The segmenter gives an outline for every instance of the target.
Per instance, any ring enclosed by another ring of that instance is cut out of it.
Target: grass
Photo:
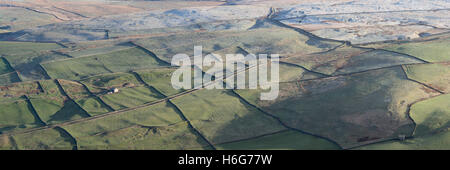
[[[331,75],[338,75],[359,72],[368,70],[381,68],[404,64],[423,63],[423,62],[417,59],[408,56],[385,51],[377,50],[372,51],[365,49],[354,48],[348,46],[340,47],[333,51],[325,53],[314,54],[306,55],[295,55],[291,57],[286,58],[282,58],[281,61],[292,63],[303,66],[308,69],[321,73]]]
[[[2,86],[0,86],[0,93],[1,99],[0,97],[0,102],[8,101],[21,100],[23,95],[33,96],[41,93],[41,91],[38,86],[39,85],[35,82],[24,82],[20,83],[16,83]]]
[[[419,42],[400,44],[395,44],[385,47],[385,49],[407,54],[420,58],[429,62],[431,62],[450,61],[450,49],[447,47],[450,46],[449,39],[445,39],[425,42]]]
[[[422,98],[430,97],[438,94],[416,83],[406,80],[402,71],[400,68],[393,68],[374,71],[358,74],[351,76],[327,78],[317,80],[295,83],[281,83],[279,95],[275,101],[263,101],[259,100],[259,95],[262,90],[237,90],[238,93],[251,103],[255,104],[270,113],[280,117],[281,121],[292,127],[332,139],[345,148],[366,143],[380,139],[396,137],[401,134],[407,135],[411,135],[413,129],[413,125],[406,115],[407,105]]]
[[[38,114],[43,121],[49,124],[60,123],[68,121],[82,118],[87,117],[87,115],[85,111],[80,108],[77,104],[70,100],[68,100],[62,97],[57,100],[51,99],[44,97],[38,97],[30,99]]]
[[[146,87],[142,86],[138,86],[134,87],[126,88],[121,88],[118,93],[108,94],[103,95],[100,97],[105,103],[109,105],[116,110],[135,107],[147,103],[158,100],[163,98],[163,96],[159,95],[157,92],[153,91]]]
[[[336,70],[332,75],[338,75],[342,74],[359,72],[368,70],[388,67],[397,65],[423,63],[421,60],[403,55],[385,51],[376,50],[368,52],[352,57],[346,61],[346,63]]]
[[[75,102],[79,104],[85,111],[89,113],[89,115],[93,115],[92,116],[106,113],[111,111],[105,105],[98,100],[98,98],[90,97],[88,98],[84,98],[76,100]]]
[[[42,51],[52,50],[62,48],[61,46],[55,43],[45,43],[25,42],[4,41],[0,41],[0,55],[7,56],[12,56],[10,55],[19,56],[24,56],[26,55],[38,53]]]
[[[60,90],[53,80],[44,80],[39,82],[44,90],[44,93],[30,98],[31,103],[32,103],[41,119],[48,124],[59,123],[67,121],[72,120],[83,118],[88,116],[86,110],[90,114],[94,114],[104,113],[105,108],[101,106],[98,102],[92,101],[92,99],[87,97],[87,95],[84,96],[73,93],[77,86],[77,84],[73,82],[67,81],[60,81],[64,89],[69,93],[71,97],[75,97],[77,102],[78,100],[83,104],[78,104],[68,98],[62,94]],[[79,92],[83,92],[81,88]]]
[[[391,141],[380,143],[370,145],[361,147],[354,149],[365,150],[449,150],[450,148],[450,132],[446,131],[448,132],[444,132],[432,135],[423,136],[419,137],[415,137],[411,139],[407,139],[404,141]]]
[[[0,133],[7,131],[13,130],[19,128],[28,128],[40,126],[40,124],[36,118],[33,115],[28,105],[27,106],[27,102],[22,100],[23,101],[18,101],[7,103],[1,103],[0,106]]]
[[[44,52],[46,53],[35,53],[16,55],[12,55],[4,57],[11,63],[11,64],[20,74],[21,78],[25,81],[38,80],[46,79],[47,77],[45,72],[40,65],[40,63],[63,59],[67,59],[68,57],[66,56],[54,53]]]
[[[223,90],[208,90],[204,89],[178,98],[173,99],[173,103],[179,107],[186,117],[198,131],[204,135],[211,143],[215,144],[244,139],[278,131],[284,129],[276,120],[265,115],[258,110],[248,105],[235,96],[231,91]]]
[[[404,66],[404,69],[408,76],[408,78],[421,82],[430,86],[443,92],[448,93],[450,92],[450,63],[437,63],[433,64],[426,64],[412,65],[408,65]]]
[[[340,148],[332,143],[323,139],[291,130],[290,130],[270,135],[242,141],[224,144],[217,145],[216,148],[220,149],[231,150],[336,150]]]
[[[91,76],[108,73],[117,72],[126,72],[128,71],[146,68],[155,68],[163,66],[167,66],[163,63],[159,63],[156,59],[149,55],[145,52],[137,48],[128,49],[117,51],[111,53],[95,55],[94,56],[82,57],[67,60],[59,61],[48,63],[44,63],[43,66],[47,71],[51,78],[57,78],[75,80],[84,79]]]
[[[165,37],[159,37],[146,39],[137,41],[137,43],[154,52],[157,56],[166,61],[170,62],[170,59],[176,54],[183,53],[193,56],[194,41],[196,46],[202,46],[204,55],[211,53],[215,51],[219,51],[234,46],[240,46],[256,54],[279,54],[282,56],[287,56],[293,54],[304,54],[328,50],[340,44],[336,43],[332,43],[318,42],[315,44],[311,42],[308,37],[286,28],[277,27],[275,28],[261,28],[244,31],[220,31],[212,33],[199,33],[191,35],[187,35],[183,34],[179,35],[173,35]],[[172,41],[177,39],[177,42]]]
[[[109,112],[108,108],[97,98],[92,96],[91,95],[83,85],[77,82],[70,81],[64,80],[59,80],[60,83],[63,88],[67,94],[72,99],[84,110],[91,115],[96,115],[105,113]]]
[[[158,104],[143,108],[90,121],[83,122],[63,127],[77,139],[80,149],[176,149],[200,147],[206,144],[203,142],[188,129],[187,125],[181,118],[173,107],[164,102]]]
[[[81,149],[106,149],[115,150],[119,149],[134,150],[173,150],[206,149],[207,143],[193,133],[188,127],[186,122],[182,122],[174,125],[162,127],[138,127],[138,126],[111,131],[99,136],[82,137],[79,141],[81,142]],[[86,141],[86,145],[82,144]]]
[[[6,60],[7,59],[1,58],[0,61],[0,75],[7,73],[9,73],[13,71],[15,70],[9,66]]]
[[[152,86],[165,95],[168,96],[174,95],[181,92],[186,91],[183,89],[174,89],[172,86],[171,81],[172,73],[177,69],[167,68],[162,68],[164,69],[160,69],[142,70],[136,72],[138,73],[143,80],[145,82],[151,86]]]
[[[0,150],[11,150],[16,149],[16,147],[13,140],[11,140],[11,137],[7,136],[0,136]]]
[[[100,93],[104,93],[109,90],[113,88],[132,87],[137,86],[135,85],[140,85],[140,83],[133,74],[127,73],[113,73],[111,74],[107,74],[90,77],[86,79],[81,80],[81,82],[87,86],[91,92],[98,94]]]
[[[81,50],[73,51],[66,53],[69,55],[75,57],[80,57],[96,55],[110,53],[113,51],[118,51],[123,50],[134,47],[134,46],[129,43],[122,43],[118,44],[108,45],[104,47],[93,48],[89,48]]]
[[[21,81],[17,73],[15,72],[11,72],[13,73],[9,73],[0,75],[0,85],[6,85],[19,82]]]
[[[57,129],[49,129],[45,130],[42,130],[31,133],[19,134],[13,136],[13,138],[16,144],[18,150],[70,150],[73,148],[74,144],[70,137],[66,134]]]
[[[446,131],[450,130],[450,94],[438,96],[424,101],[422,101],[412,105],[410,113],[412,119],[416,122],[417,126],[415,133],[415,136],[423,136],[437,133],[441,131]]]
[[[51,15],[34,12],[23,8],[1,8],[0,13],[0,23],[2,23],[2,25],[7,25],[11,27],[9,30],[12,31],[17,31],[42,25],[50,24],[58,21],[52,16]]]

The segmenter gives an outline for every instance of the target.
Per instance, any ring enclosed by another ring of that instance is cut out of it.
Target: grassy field
[[[138,86],[134,87],[126,88],[121,88],[119,92],[118,93],[102,95],[100,98],[107,104],[109,105],[116,110],[127,108],[135,107],[143,104],[158,100],[163,98],[163,96],[154,91],[149,89],[149,88],[142,86]]]
[[[152,90],[140,83],[133,74],[129,73],[115,73],[111,74],[107,74],[96,76],[91,77],[87,79],[81,80],[90,90],[90,91],[99,96],[105,103],[109,105],[113,108],[117,110],[141,105],[145,103],[151,102],[162,98],[163,96],[159,95],[158,92]],[[118,88],[120,92],[116,93],[107,93],[114,88]]]
[[[14,69],[10,67],[7,63],[6,59],[2,58],[0,58],[0,75],[2,75],[6,73],[10,73],[10,72],[14,71]]]
[[[237,142],[230,143],[217,145],[216,148],[220,149],[229,150],[330,150],[328,149],[336,150],[340,148],[331,142],[325,140],[320,138],[298,132],[290,130],[278,133],[266,136],[259,137],[254,139],[245,140]]]
[[[332,75],[338,75],[359,72],[368,70],[381,68],[404,64],[423,63],[423,62],[414,58],[408,56],[385,51],[380,50],[376,50],[372,51],[367,49],[362,49],[345,46],[338,48],[331,52],[315,54],[305,55],[296,55],[286,58],[280,60],[291,63],[303,66],[308,69],[325,74]]]
[[[446,131],[450,130],[450,95],[446,94],[422,101],[412,105],[410,114],[413,120],[416,122],[417,126],[415,133],[415,136],[423,136],[438,133],[442,131]],[[449,147],[450,149],[450,144]]]
[[[202,147],[206,144],[189,130],[186,123],[184,122],[174,108],[164,102],[155,105],[99,119],[66,126],[64,128],[77,139],[80,149],[185,149]]]
[[[13,73],[9,73],[0,75],[0,85],[7,85],[13,83],[19,82],[21,81],[19,77],[16,72],[11,72]]]
[[[185,91],[184,89],[180,89],[178,90],[173,88],[171,83],[171,79],[172,73],[177,69],[173,68],[164,68],[160,69],[142,70],[140,70],[135,73],[139,74],[143,81],[152,86],[162,93],[167,96],[169,96]]]
[[[132,48],[105,54],[101,54],[92,56],[75,58],[73,59],[54,62],[42,64],[47,71],[51,78],[57,78],[75,80],[83,79],[92,76],[106,73],[117,72],[125,72],[138,69],[149,68],[154,68],[163,66],[167,66],[163,63],[159,63],[156,59],[149,55],[145,52],[137,48]]]
[[[92,48],[90,47],[86,49],[84,49],[73,51],[67,52],[67,54],[73,57],[82,57],[96,55],[110,53],[114,51],[119,51],[127,49],[134,47],[136,47],[129,43],[121,43],[117,44],[108,44],[103,47]],[[91,46],[97,45],[103,43],[92,44]]]
[[[79,119],[87,116],[86,112],[82,109],[75,103],[62,95],[56,84],[51,80],[45,80],[40,82],[45,93],[35,96],[31,97],[30,100],[36,110],[37,113],[41,119],[45,122],[49,124],[65,122],[65,121]]]
[[[7,56],[5,57],[11,64],[20,74],[22,80],[27,81],[34,80],[38,80],[47,79],[46,74],[45,72],[40,65],[40,63],[45,62],[49,62],[54,60],[67,59],[68,57],[64,55],[57,54],[55,53],[46,52],[44,53],[34,53],[30,54],[14,55]]]
[[[421,82],[430,86],[443,92],[448,93],[450,92],[450,63],[437,63],[435,64],[429,64],[411,65],[407,65],[403,67],[408,76],[408,78]]]
[[[335,141],[345,148],[350,146],[368,143],[374,140],[395,137],[400,134],[411,135],[413,128],[413,124],[406,116],[407,104],[420,99],[438,94],[404,78],[404,74],[400,68],[372,71],[351,76],[327,78],[318,80],[295,83],[284,83],[280,84],[280,93],[278,98],[274,101],[260,101],[259,96],[260,90],[237,90],[238,93],[251,103],[260,106],[265,110],[281,118],[281,120],[290,126],[315,134],[329,138]]]
[[[7,30],[14,31],[18,31],[23,29],[32,28],[37,26],[44,25],[52,23],[59,21],[52,16],[51,15],[34,12],[23,8],[12,8],[0,7],[0,23],[2,23],[2,25],[6,25],[11,27],[11,28]]]
[[[376,50],[368,52],[352,57],[346,61],[346,63],[336,70],[332,75],[337,75],[349,73],[353,73],[363,71],[374,69],[383,68],[398,65],[404,64],[408,64],[423,63],[423,62],[417,59],[403,55],[385,51]]]
[[[137,126],[110,131],[98,136],[81,137],[79,141],[82,142],[81,149],[110,149],[114,150],[118,149],[137,150],[172,150],[207,149],[207,143],[200,138],[191,131],[185,122],[184,122],[173,125],[161,127],[141,127]],[[86,145],[82,144],[86,143]]]
[[[448,47],[450,44],[450,38],[445,38],[447,39],[442,39],[433,41],[423,42],[417,42],[401,44],[395,45],[397,44],[395,44],[385,47],[385,49],[394,51],[408,54],[422,59],[431,62],[450,61],[450,50]]]
[[[356,148],[354,149],[365,150],[449,150],[450,148],[450,132],[446,131],[448,132],[443,132],[436,134],[418,137],[415,137],[411,139],[407,139],[404,141],[391,141],[380,143],[370,145]]]
[[[73,139],[71,140],[70,136],[58,129],[48,129],[46,130],[42,130],[31,133],[22,134],[18,134],[13,136],[17,149],[22,150],[69,150],[73,149],[74,145]]]
[[[106,74],[90,77],[86,79],[81,80],[81,82],[87,86],[91,92],[98,94],[104,93],[109,90],[113,88],[132,87],[141,85],[140,83],[133,74],[129,73],[113,73],[111,74]]]
[[[306,54],[315,52],[324,51],[339,45],[338,43],[331,43],[319,42],[313,43],[305,36],[289,29],[277,27],[275,28],[261,28],[244,31],[219,31],[212,33],[198,33],[198,37],[193,37],[193,35],[187,35],[183,34],[164,37],[151,38],[137,41],[137,43],[154,52],[157,56],[166,61],[170,62],[170,59],[176,54],[181,53],[185,53],[191,56],[193,55],[194,44],[191,43],[195,40],[197,46],[202,46],[204,55],[231,47],[235,46],[239,46],[256,54],[279,54],[282,56],[287,56],[293,54]],[[177,40],[177,42],[173,42],[173,40]]]
[[[64,80],[59,80],[59,81],[62,86],[64,90],[70,98],[74,100],[74,102],[90,115],[96,115],[106,113],[110,111],[105,104],[102,103],[98,98],[91,96],[91,95],[83,85],[77,82],[68,81]]]
[[[0,86],[0,97],[1,95],[0,102],[8,101],[21,100],[22,100],[22,96],[25,95],[32,96],[37,95],[42,92],[41,91],[38,86],[39,85],[35,82],[25,82],[21,83],[17,83]]]
[[[204,135],[208,140],[214,144],[249,138],[285,129],[277,121],[243,102],[230,91],[224,90],[201,90],[188,95],[173,99],[173,103],[179,107],[186,117],[198,131]]]
[[[7,103],[0,103],[0,116],[0,133],[1,133],[19,128],[25,128],[36,127],[41,125],[35,117],[34,117],[32,112],[26,101],[21,100],[23,101],[18,101]]]
[[[26,55],[38,53],[42,51],[52,50],[62,48],[61,46],[55,43],[44,43],[24,42],[3,41],[0,41],[0,55],[7,56],[13,55],[20,56],[24,56]]]

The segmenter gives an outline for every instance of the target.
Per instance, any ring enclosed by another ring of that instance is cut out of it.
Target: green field
[[[0,102],[5,102],[18,100],[22,100],[24,95],[31,96],[37,95],[41,93],[41,91],[38,86],[39,85],[35,82],[25,82],[21,83],[17,83],[0,86],[0,93],[1,99],[0,97]]]
[[[15,70],[9,66],[6,60],[7,59],[1,58],[0,59],[0,75],[2,75],[6,73],[10,73],[11,72]]]
[[[167,96],[175,95],[176,94],[185,91],[184,89],[178,89],[178,90],[173,88],[171,82],[172,73],[177,69],[174,68],[160,68],[162,69],[141,70],[135,72],[142,78],[142,80],[162,93]]]
[[[102,54],[110,53],[115,51],[119,51],[135,47],[129,43],[121,43],[119,44],[115,44],[109,45],[109,44],[103,47],[102,46],[95,48],[89,48],[78,50],[71,51],[67,52],[67,54],[73,57],[81,57],[97,55]],[[96,43],[95,45],[102,44],[100,43]]]
[[[448,93],[450,92],[450,63],[436,63],[434,64],[427,64],[411,65],[407,65],[403,67],[409,78],[425,84],[443,92]]]
[[[7,30],[13,31],[17,31],[42,25],[50,24],[57,21],[53,16],[47,14],[35,12],[22,8],[1,8],[0,13],[0,23],[2,23],[2,25],[7,25],[11,27],[11,28]]]
[[[36,127],[41,125],[39,121],[34,117],[32,112],[26,101],[21,100],[23,101],[18,101],[6,103],[0,103],[0,133],[20,128],[27,128]]]
[[[127,49],[113,52],[109,53],[77,58],[47,63],[42,64],[47,71],[50,77],[55,78],[67,79],[74,80],[84,79],[91,76],[107,73],[118,72],[126,72],[128,71],[146,68],[155,68],[159,67],[166,66],[165,64],[159,62],[153,57],[149,55],[145,52],[137,48],[131,48]]]
[[[19,56],[24,56],[26,55],[38,53],[42,51],[52,50],[62,48],[61,46],[55,43],[44,43],[24,42],[4,41],[0,41],[0,55],[5,56],[12,56],[10,55]]]
[[[173,99],[173,103],[179,107],[186,117],[198,131],[204,135],[208,140],[214,144],[216,144],[249,138],[261,135],[278,131],[284,129],[277,121],[243,102],[230,91],[226,90],[201,90],[188,95]]]
[[[80,149],[184,149],[201,147],[207,145],[191,132],[173,107],[164,102],[155,105],[130,111],[91,121],[88,121],[63,127],[75,137],[78,143]]]
[[[7,85],[13,83],[19,82],[21,81],[16,72],[11,72],[13,73],[9,73],[0,75],[0,85]]]
[[[450,132],[446,131],[448,132],[444,132],[436,134],[418,137],[415,137],[411,139],[407,139],[404,141],[391,141],[380,143],[370,145],[361,147],[354,149],[365,150],[449,150],[450,148]]]
[[[280,117],[283,122],[292,127],[300,129],[311,133],[329,138],[337,142],[344,148],[367,143],[386,138],[396,138],[399,134],[407,135],[411,135],[413,128],[413,124],[406,116],[407,104],[420,99],[438,94],[425,88],[418,84],[405,79],[401,68],[393,68],[373,71],[350,76],[328,78],[310,81],[295,83],[281,83],[279,97],[274,101],[263,101],[259,100],[259,95],[262,90],[237,90],[238,93],[251,103],[255,104],[270,113]]]
[[[53,129],[42,130],[31,133],[22,134],[18,134],[13,136],[17,149],[22,150],[70,150],[74,148],[74,143],[71,139],[69,135],[63,132],[59,128]]]
[[[328,149],[335,150],[339,149],[339,147],[331,142],[320,138],[294,131],[290,130],[266,136],[258,137],[254,139],[245,140],[237,142],[230,143],[217,145],[216,148],[220,149],[229,150],[330,150]]]
[[[140,83],[133,74],[129,73],[112,73],[110,74],[106,74],[90,77],[86,79],[81,80],[81,82],[87,86],[91,92],[95,93],[96,94],[101,94],[113,88],[132,87],[141,85]]]
[[[423,101],[417,103],[412,106],[410,114],[413,120],[416,122],[417,126],[415,133],[415,136],[423,136],[432,134],[437,133],[442,131],[446,131],[450,130],[450,97],[449,93],[444,95],[439,96]],[[450,144],[449,147],[450,149]]]
[[[303,66],[308,69],[325,74],[331,75],[338,69],[342,67],[347,61],[354,56],[356,56],[368,51],[368,50],[358,48],[354,48],[347,46],[343,46],[338,48],[337,48],[331,52],[320,53],[316,53],[307,55],[293,55],[286,58],[282,58],[281,61],[295,64]]]
[[[145,104],[145,103],[149,103],[163,98],[163,96],[152,90],[146,87],[142,86],[136,86],[138,87],[123,88],[122,87],[118,93],[102,95],[100,98],[107,104],[109,105],[116,110],[118,110],[126,108],[130,108]]]
[[[294,54],[306,54],[316,52],[325,51],[339,45],[339,43],[322,42],[317,40],[317,43],[309,43],[310,41],[308,37],[289,29],[274,26],[273,28],[261,28],[244,31],[220,31],[212,33],[199,33],[198,37],[193,37],[193,35],[178,34],[165,37],[159,37],[146,39],[137,41],[137,43],[152,51],[163,60],[170,62],[170,59],[176,54],[181,53],[185,53],[191,56],[193,55],[194,44],[191,43],[195,40],[195,46],[202,46],[204,55],[232,47],[240,46],[245,49],[255,54],[279,54],[282,56],[286,56]],[[172,41],[177,39],[177,42]]]

